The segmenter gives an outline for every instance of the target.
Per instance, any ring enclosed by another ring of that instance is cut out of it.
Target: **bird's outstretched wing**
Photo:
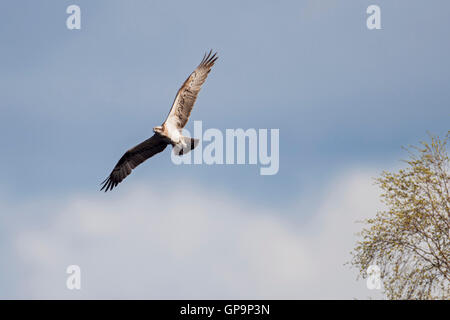
[[[170,111],[164,123],[169,123],[174,127],[180,130],[186,125],[201,87],[205,81],[209,72],[217,59],[217,53],[212,54],[212,50],[207,55],[206,53],[199,65],[186,80],[178,91]]]
[[[166,147],[167,143],[162,137],[156,134],[150,138],[141,143],[129,150],[123,155],[114,168],[108,178],[103,181],[101,190],[105,189],[105,192],[111,190],[115,187],[124,179],[130,174],[133,169],[146,160],[158,153],[163,151]]]

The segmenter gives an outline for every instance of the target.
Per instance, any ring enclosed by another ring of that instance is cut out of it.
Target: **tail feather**
[[[182,137],[182,139],[184,143],[179,143],[175,145],[174,144],[173,151],[176,155],[181,156],[188,153],[196,147],[197,147],[198,143],[199,143],[199,139],[196,139],[188,137]]]

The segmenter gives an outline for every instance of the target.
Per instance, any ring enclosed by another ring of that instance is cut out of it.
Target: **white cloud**
[[[351,172],[330,183],[326,193],[312,219],[306,224],[300,224],[292,212],[299,212],[308,199],[298,199],[302,205],[276,210],[249,203],[212,190],[185,183],[180,188],[164,192],[154,187],[137,185],[128,192],[117,191],[107,195],[99,194],[94,196],[78,195],[66,200],[48,201],[40,206],[40,211],[47,210],[46,223],[38,225],[14,225],[13,248],[21,264],[25,265],[26,272],[17,281],[19,296],[25,298],[273,298],[346,298],[374,296],[374,292],[367,290],[363,281],[356,282],[354,271],[343,265],[348,259],[355,240],[354,234],[360,227],[354,221],[374,214],[378,206],[378,193],[371,178],[376,174],[368,170]],[[66,267],[72,264],[80,265],[82,273],[82,289],[78,292],[65,289]]]

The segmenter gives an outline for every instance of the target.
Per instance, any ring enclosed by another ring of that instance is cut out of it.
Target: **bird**
[[[139,165],[150,158],[166,149],[167,145],[172,145],[174,153],[180,156],[189,152],[195,148],[198,144],[198,139],[182,136],[182,130],[188,121],[198,95],[211,69],[218,58],[217,53],[212,54],[212,50],[204,55],[198,67],[192,72],[179,89],[176,95],[168,115],[162,125],[153,128],[154,135],[125,152],[107,178],[102,182],[100,191],[104,190],[106,192],[116,187],[121,182]]]

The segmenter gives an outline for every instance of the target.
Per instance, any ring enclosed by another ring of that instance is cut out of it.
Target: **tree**
[[[449,157],[446,148],[450,133],[450,130],[443,140],[438,137],[430,136],[431,142],[421,142],[421,146],[405,148],[409,153],[409,160],[405,160],[406,168],[394,173],[384,171],[376,181],[381,190],[381,199],[385,206],[385,210],[378,212],[374,218],[362,221],[365,225],[359,235],[360,239],[352,253],[351,265],[359,269],[360,276],[367,278],[367,270],[370,265],[377,265],[381,272],[380,277],[388,299],[450,299],[450,222],[449,213],[450,193]]]

